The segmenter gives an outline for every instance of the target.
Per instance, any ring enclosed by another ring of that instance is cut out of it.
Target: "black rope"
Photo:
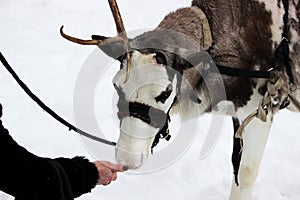
[[[289,41],[288,41],[290,25],[289,24],[289,0],[282,0],[285,12],[283,16],[283,22],[284,24],[282,36],[282,40],[278,47],[277,48],[275,53],[276,59],[276,64],[275,68],[278,72],[279,71],[284,67],[286,68],[286,72],[289,78],[289,82],[292,84],[294,84],[294,79],[291,66],[290,64],[290,60],[289,56],[290,52],[289,45]]]
[[[249,70],[245,69],[233,68],[221,65],[216,64],[218,71],[217,73],[219,73],[223,75],[234,76],[238,77],[251,78],[258,78],[269,79],[270,77],[270,71],[261,71]]]
[[[44,110],[55,119],[62,124],[68,127],[70,131],[72,130],[86,137],[91,139],[108,145],[115,146],[116,144],[117,143],[113,142],[94,136],[76,127],[65,120],[57,114],[35,95],[27,86],[18,76],[9,64],[0,51],[0,59],[3,65],[11,75],[12,75],[14,79],[18,84],[31,99],[38,104],[38,106],[42,108]]]
[[[155,137],[151,147],[151,152],[153,155],[153,150],[155,146],[157,146],[159,142],[162,139],[166,139],[164,140],[168,141],[172,138],[171,137],[169,130],[169,123],[171,122],[170,113],[171,110],[174,105],[177,101],[177,98],[175,97],[166,115],[167,115],[167,118],[166,118],[164,126],[159,130]]]
[[[284,26],[282,36],[282,38],[288,38],[289,30],[289,1],[291,0],[282,0],[282,1],[284,8],[285,12],[283,16],[283,20]]]

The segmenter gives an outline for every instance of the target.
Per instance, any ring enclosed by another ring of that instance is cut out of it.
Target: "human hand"
[[[123,172],[127,170],[128,169],[124,169],[124,167],[120,164],[114,164],[108,161],[95,161],[94,163],[97,168],[99,174],[98,185],[103,185],[105,186],[110,184],[111,182],[116,180],[117,178],[117,172]]]

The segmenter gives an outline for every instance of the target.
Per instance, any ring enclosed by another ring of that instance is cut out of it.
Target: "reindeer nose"
[[[115,158],[116,162],[123,165],[123,170],[125,171],[130,169],[132,170],[139,169],[145,162],[148,158],[149,155],[148,154],[138,153],[131,153],[123,149],[117,148],[116,147],[115,154]]]

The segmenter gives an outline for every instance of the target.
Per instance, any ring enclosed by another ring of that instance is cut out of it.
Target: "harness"
[[[235,135],[236,138],[243,139],[243,132],[246,126],[255,118],[259,118],[261,121],[266,122],[267,120],[267,116],[274,113],[280,109],[287,107],[291,102],[300,112],[300,102],[296,99],[292,93],[297,90],[297,86],[295,83],[290,63],[290,59],[289,54],[290,53],[288,36],[290,27],[289,24],[289,0],[282,0],[285,12],[283,16],[283,20],[284,24],[281,43],[280,43],[275,52],[275,66],[267,72],[261,72],[266,74],[264,78],[268,78],[267,86],[267,90],[263,98],[260,102],[259,107],[244,119],[244,120],[236,132]],[[284,71],[286,74],[285,76]]]
[[[236,139],[243,139],[242,135],[245,128],[255,117],[266,123],[268,115],[286,107],[291,103],[300,111],[300,103],[292,93],[297,90],[297,86],[295,83],[290,62],[289,54],[290,54],[288,37],[290,28],[289,23],[289,0],[282,0],[285,12],[283,16],[284,27],[283,28],[282,39],[275,51],[275,66],[266,71],[259,71],[244,69],[234,68],[222,65],[216,64],[217,70],[202,71],[203,74],[212,73],[216,73],[229,76],[248,78],[254,78],[267,79],[267,90],[259,104],[258,108],[247,116],[238,128],[236,128],[235,135]],[[153,143],[152,148],[159,142],[159,138],[163,139],[167,136],[168,141],[170,137],[167,124],[171,120],[168,116],[166,123],[166,127],[162,128],[164,135],[156,138],[156,142]],[[188,58],[193,66],[203,61],[203,57],[197,54]],[[210,27],[208,23],[203,23],[202,25],[205,32],[204,38],[212,38],[211,36],[207,36],[207,34],[211,35]],[[207,52],[204,52],[204,57],[207,56]],[[207,41],[207,43],[212,43],[212,41]],[[287,74],[288,80],[285,79]]]

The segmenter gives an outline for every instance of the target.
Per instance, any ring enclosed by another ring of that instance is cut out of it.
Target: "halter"
[[[119,108],[118,115],[119,119],[123,119],[125,117],[131,116],[137,118],[155,128],[162,128],[164,125],[164,123],[168,117],[166,113],[164,111],[160,110],[148,105],[136,102],[128,102],[124,99],[120,99],[118,105],[122,105]]]
[[[160,110],[148,105],[136,102],[129,102],[123,99],[120,99],[118,105],[119,106],[118,116],[120,120],[124,118],[125,117],[131,116],[141,120],[142,121],[155,128],[159,128],[159,130],[155,137],[151,147],[151,151],[153,154],[153,148],[159,143],[160,139],[165,139],[168,141],[170,140],[171,136],[169,133],[170,113],[170,111],[174,104],[177,100],[177,98],[175,97],[172,104],[166,114],[164,111]]]
[[[160,139],[166,139],[168,142],[172,136],[169,133],[169,124],[171,120],[170,115],[170,111],[177,100],[176,96],[175,96],[171,105],[167,112],[165,112],[152,106],[137,102],[131,102],[126,100],[124,92],[118,87],[114,85],[119,97],[118,105],[117,105],[119,109],[118,113],[118,117],[121,121],[125,117],[129,117],[129,116],[137,118],[151,126],[155,128],[159,128],[159,130],[156,134],[153,142],[151,148],[151,153],[153,153],[153,148],[159,143]],[[169,72],[169,79],[173,82],[176,73]],[[178,93],[181,83],[182,82],[177,80],[176,89],[176,93]]]

